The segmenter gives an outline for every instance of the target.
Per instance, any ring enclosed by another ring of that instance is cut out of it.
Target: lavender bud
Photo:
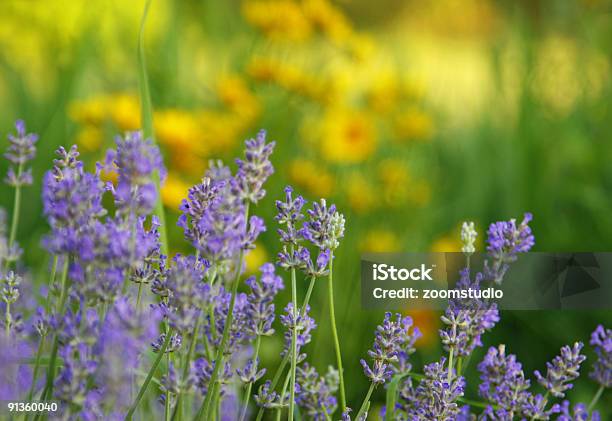
[[[592,332],[590,343],[594,348],[595,352],[597,355],[597,359],[589,376],[601,385],[607,388],[612,387],[612,329],[606,329],[600,324],[593,333]]]
[[[565,396],[565,391],[571,389],[573,385],[569,383],[579,377],[579,371],[581,363],[587,358],[580,352],[584,345],[580,342],[576,342],[572,348],[565,346],[561,348],[561,354],[555,357],[552,362],[547,362],[547,374],[544,378],[537,369],[534,373],[539,383],[543,386],[555,397],[562,398]]]

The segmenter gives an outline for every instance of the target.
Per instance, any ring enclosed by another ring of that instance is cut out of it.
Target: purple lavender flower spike
[[[0,353],[0,400],[15,400],[22,399],[29,387],[32,376],[31,371],[28,365],[22,365],[21,363],[24,359],[32,356],[32,351],[27,342],[13,336],[10,338],[0,332],[0,349],[3,349]]]
[[[303,207],[306,202],[302,196],[293,197],[293,189],[290,185],[284,188],[285,194],[285,201],[276,200],[277,213],[274,219],[285,229],[279,228],[278,233],[282,243],[285,245],[290,245],[297,246],[302,239],[297,225],[304,217],[302,210]]]
[[[236,373],[241,381],[246,384],[255,382],[262,378],[265,374],[266,370],[265,368],[259,368],[259,358],[254,359],[249,359],[245,365],[243,369],[236,369]]]
[[[493,263],[486,262],[484,272],[486,278],[500,285],[508,268],[508,264],[515,261],[518,254],[528,252],[536,242],[528,224],[532,219],[531,213],[526,213],[521,223],[517,226],[516,220],[502,221],[491,224],[488,230],[487,249]]]
[[[288,394],[282,401],[280,395],[271,388],[271,381],[267,381],[258,388],[258,393],[254,395],[254,399],[257,405],[263,408],[270,409],[274,409],[283,408],[287,406]]]
[[[465,385],[465,381],[463,377],[457,377],[453,370],[450,381],[448,377],[448,370],[446,364],[446,359],[443,357],[440,361],[429,364],[424,367],[424,377],[416,388],[411,388],[410,383],[402,393],[403,397],[409,402],[406,411],[408,419],[429,420],[454,420],[456,416],[460,413],[460,409],[456,402],[459,397],[463,396]]]
[[[595,352],[597,355],[597,361],[593,364],[593,369],[590,374],[591,378],[604,387],[608,388],[612,387],[612,329],[606,329],[600,324],[593,333],[592,332],[590,343],[594,348]]]
[[[305,354],[300,354],[300,349],[311,341],[311,331],[316,328],[315,320],[308,315],[310,308],[309,306],[306,307],[304,312],[295,316],[294,315],[293,303],[288,303],[285,309],[285,313],[279,317],[280,321],[287,330],[285,332],[285,345],[281,355],[282,357],[291,352],[292,333],[293,329],[297,330],[297,359],[299,363],[304,360],[306,356]]]
[[[413,325],[412,319],[408,316],[404,317],[400,314],[396,314],[393,318],[391,313],[387,311],[383,323],[377,327],[374,341],[372,349],[368,350],[368,354],[374,361],[371,368],[363,358],[360,362],[363,367],[365,375],[374,383],[381,384],[389,380],[394,373],[408,373],[411,369],[411,365],[409,362],[409,356],[415,351],[414,346],[415,341],[421,336],[420,331],[416,328],[411,329]]]
[[[581,363],[587,358],[580,352],[584,345],[580,342],[576,342],[572,347],[566,346],[562,347],[560,355],[555,357],[552,362],[547,363],[547,373],[546,377],[542,376],[540,372],[536,370],[534,373],[539,383],[554,396],[559,398],[563,398],[566,391],[572,388],[572,381],[579,377],[579,371]]]
[[[144,139],[141,132],[127,132],[125,136],[116,136],[116,149],[107,150],[106,163],[108,169],[117,171],[118,175],[117,185],[112,189],[118,209],[125,217],[133,215],[145,215],[151,213],[155,205],[157,198],[156,186],[152,179],[153,173],[157,171],[161,180],[165,180],[166,172],[159,148],[150,141]]]
[[[245,310],[248,332],[254,336],[268,336],[274,333],[272,326],[275,316],[275,308],[273,301],[280,290],[284,289],[284,285],[281,277],[275,274],[275,270],[274,265],[267,263],[260,268],[261,274],[259,281],[254,276],[247,279],[245,283],[250,287],[251,291],[247,297],[247,306]]]
[[[275,147],[275,142],[266,143],[266,132],[262,129],[255,139],[250,139],[245,142],[245,158],[236,160],[238,167],[236,175],[232,180],[232,187],[236,192],[237,197],[245,201],[256,203],[264,197],[266,192],[263,188],[264,183],[274,171],[274,169],[269,159]]]
[[[199,358],[192,363],[191,374],[196,389],[205,396],[207,393],[214,367],[206,358]],[[224,364],[223,370],[220,370],[220,383],[223,384],[227,383],[232,376],[232,372],[230,363],[226,362]],[[223,386],[221,389],[221,396],[225,393]]]
[[[309,218],[301,231],[303,237],[322,250],[335,250],[339,245],[339,241],[344,235],[344,230],[345,220],[343,215],[337,211],[335,205],[327,206],[325,199],[321,199],[320,202],[313,203],[313,208],[307,211]]]
[[[566,400],[560,405],[560,413],[556,421],[600,421],[601,417],[597,411],[594,411],[590,414],[585,404],[579,403],[574,405],[573,408],[570,408],[570,402]]]
[[[17,167],[17,171],[11,166],[9,167],[5,181],[9,186],[17,187],[32,184],[32,178],[31,169],[22,167],[34,158],[36,151],[35,144],[38,139],[38,135],[26,132],[25,123],[21,120],[17,120],[15,124],[16,131],[16,135],[8,134],[9,145],[4,155],[7,160]]]
[[[561,409],[560,405],[556,404],[552,405],[550,409],[546,409],[548,401],[544,396],[538,394],[534,396],[529,394],[529,399],[525,404],[523,408],[523,415],[531,419],[538,420],[546,420],[550,419],[551,415],[559,413]]]
[[[333,380],[333,376],[320,377],[315,368],[306,363],[297,368],[296,379],[299,389],[296,394],[296,403],[304,412],[311,419],[319,421],[325,420],[333,414],[337,407],[337,401],[334,395],[338,388],[338,383]]]
[[[519,415],[530,399],[530,395],[527,391],[530,386],[529,380],[525,379],[521,364],[517,360],[515,355],[506,355],[505,349],[505,345],[500,345],[496,348],[491,346],[482,362],[478,365],[478,369],[481,374],[480,378],[482,382],[479,387],[479,395],[499,407],[495,410],[489,406],[490,415],[491,419],[511,419],[515,415]]]

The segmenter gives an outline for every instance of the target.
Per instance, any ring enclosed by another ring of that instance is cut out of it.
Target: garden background
[[[607,251],[612,245],[612,1],[548,1],[443,0],[435,2],[389,0],[377,1],[279,0],[257,1],[153,1],[146,33],[146,54],[154,111],[154,127],[170,172],[162,193],[171,222],[188,187],[201,179],[210,159],[230,159],[238,153],[243,141],[264,127],[278,146],[272,159],[278,174],[270,179],[267,196],[256,208],[269,221],[285,184],[291,184],[309,200],[327,197],[347,216],[346,239],[336,253],[337,316],[351,403],[359,403],[368,385],[358,361],[371,344],[373,328],[382,315],[361,310],[359,292],[359,254],[366,251],[457,251],[459,247],[460,222],[474,219],[482,241],[487,223],[532,212],[537,251]],[[137,37],[144,1],[1,1],[0,5],[0,132],[4,138],[17,118],[26,119],[29,129],[41,135],[34,167],[35,187],[26,189],[19,235],[29,263],[46,259],[39,241],[48,228],[43,218],[39,194],[41,175],[51,166],[52,152],[58,145],[78,144],[90,162],[101,158],[117,133],[141,128],[138,92]],[[473,360],[480,360],[489,344],[506,343],[524,364],[527,373],[544,366],[565,343],[587,339],[598,322],[610,326],[611,312],[550,312],[502,312],[502,321],[487,335]],[[320,369],[334,362],[323,290],[314,292],[314,318],[320,323],[309,351]],[[418,342],[417,363],[434,361],[442,353],[437,336],[439,313],[406,309],[426,336]],[[248,262],[249,271],[274,258],[279,248],[274,228],[268,230]],[[589,401],[597,386],[584,375],[569,396],[574,401]],[[274,365],[280,337],[263,342],[263,366]],[[171,249],[176,252],[188,247],[177,227],[171,227]],[[0,189],[0,206],[10,208],[12,196],[4,185]],[[612,407],[612,396],[607,393],[599,407]],[[32,274],[35,283],[44,283],[46,272]],[[385,392],[379,391],[374,401],[381,406]],[[0,173],[5,173],[6,161],[0,161]]]

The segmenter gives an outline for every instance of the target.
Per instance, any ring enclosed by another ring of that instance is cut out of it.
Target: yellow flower
[[[345,41],[352,35],[353,31],[350,22],[339,8],[335,7],[332,3],[327,0],[303,0],[303,6],[304,12],[312,24],[334,41],[339,42]]]
[[[201,141],[203,129],[198,120],[192,113],[176,109],[169,109],[155,112],[154,121],[155,130],[157,137],[161,143],[182,154],[189,154],[196,153],[201,155],[207,152],[205,144]]]
[[[203,110],[198,113],[197,116],[203,129],[201,142],[209,148],[211,154],[219,154],[231,150],[237,143],[239,138],[248,127],[250,122],[242,120],[236,116],[230,113],[211,110]]]
[[[129,94],[117,94],[109,97],[109,111],[111,118],[113,121],[121,131],[129,131],[141,129],[140,114],[140,104],[138,98]]]
[[[95,97],[83,100],[76,100],[70,103],[69,108],[69,115],[72,120],[80,124],[99,125],[103,123],[108,116],[109,105],[107,96],[97,96]]]
[[[291,162],[288,168],[289,178],[293,184],[305,190],[312,195],[316,197],[327,197],[331,195],[335,186],[335,178],[324,168],[311,161],[299,159]]]
[[[418,108],[412,107],[396,116],[393,122],[396,136],[401,140],[428,140],[433,134],[434,128],[431,116]]]
[[[174,210],[178,210],[179,206],[184,198],[187,197],[187,193],[190,186],[173,173],[170,172],[161,189],[161,193],[162,201],[165,206]]]
[[[438,331],[440,323],[439,317],[439,313],[436,311],[428,309],[411,309],[406,312],[414,321],[414,326],[418,327],[423,336],[416,341],[415,346],[418,348],[431,346],[437,343],[438,337]]]
[[[454,232],[451,234],[445,235],[435,240],[432,244],[430,248],[432,252],[460,252],[462,246],[458,232]]]
[[[99,150],[102,145],[104,136],[103,131],[99,128],[95,126],[91,125],[84,125],[78,132],[76,138],[76,142],[83,150],[90,151],[95,151]]]
[[[257,117],[260,112],[260,104],[247,85],[244,79],[237,76],[230,75],[221,78],[217,84],[217,96],[222,103],[234,113],[251,122]]]
[[[338,109],[327,112],[322,125],[321,151],[323,157],[330,162],[343,163],[356,163],[363,162],[373,154],[376,148],[377,140],[376,130],[374,123],[368,114],[362,112],[345,109]]]
[[[408,200],[415,205],[419,206],[423,206],[429,203],[431,199],[431,188],[429,183],[423,179],[412,184],[408,192]]]
[[[360,173],[353,173],[349,175],[346,184],[346,192],[348,203],[355,212],[360,213],[365,213],[371,211],[377,204],[376,192],[370,181]]]
[[[392,207],[400,206],[405,203],[412,181],[409,169],[404,162],[396,159],[385,159],[378,164],[378,176],[382,186],[382,197],[383,201],[387,206]]]
[[[256,242],[256,247],[248,252],[245,257],[246,269],[247,274],[255,274],[264,263],[268,262],[268,254],[266,250],[262,244]]]
[[[367,232],[360,243],[360,247],[361,252],[381,253],[388,252],[395,252],[400,251],[401,245],[399,239],[394,232],[384,229],[375,229]]]
[[[242,12],[246,20],[253,26],[264,32],[265,35],[275,40],[280,40],[301,41],[307,39],[310,35],[312,31],[310,23],[305,17],[302,9],[298,3],[288,0],[265,0],[263,1],[244,1],[242,4]]]
[[[382,72],[381,74],[377,75],[367,95],[368,103],[373,110],[380,113],[386,113],[392,111],[395,107],[399,99],[399,95],[398,82],[396,74],[392,72]]]

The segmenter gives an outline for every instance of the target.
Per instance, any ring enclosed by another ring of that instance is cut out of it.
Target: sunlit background
[[[154,107],[154,127],[170,171],[162,193],[171,227],[171,250],[188,250],[174,224],[179,204],[189,186],[201,179],[210,159],[232,160],[240,151],[242,141],[263,127],[278,144],[273,160],[277,171],[268,187],[268,196],[255,210],[269,221],[268,231],[248,262],[249,271],[274,258],[279,248],[272,219],[274,201],[289,183],[310,200],[327,196],[347,215],[347,233],[335,263],[340,332],[352,406],[359,404],[368,386],[358,362],[372,342],[372,328],[381,315],[360,311],[358,256],[362,251],[453,251],[459,249],[459,224],[466,219],[475,220],[482,238],[488,222],[533,212],[537,251],[610,250],[612,243],[612,3],[608,1],[500,1],[482,0],[400,1],[264,0],[153,1],[147,29],[146,53]],[[6,1],[0,2],[0,132],[4,138],[16,118],[25,118],[30,129],[42,135],[33,173],[39,178],[51,164],[55,147],[77,143],[92,166],[119,133],[140,128],[136,46],[143,1]],[[533,313],[503,313],[501,323],[485,339],[485,348],[476,351],[479,359],[488,345],[505,342],[529,370],[542,367],[566,342],[585,341],[598,322],[612,323],[611,312]],[[38,244],[47,227],[42,216],[38,184],[25,191],[26,204],[19,235],[30,263],[46,259]],[[333,362],[323,292],[315,292],[315,317],[320,325],[309,349],[320,369]],[[416,360],[428,362],[439,357],[438,313],[411,312],[425,334]],[[588,402],[596,387],[584,377],[569,397]],[[265,364],[274,365],[278,343],[264,343]],[[8,188],[0,188],[0,205],[8,208],[12,201]]]

